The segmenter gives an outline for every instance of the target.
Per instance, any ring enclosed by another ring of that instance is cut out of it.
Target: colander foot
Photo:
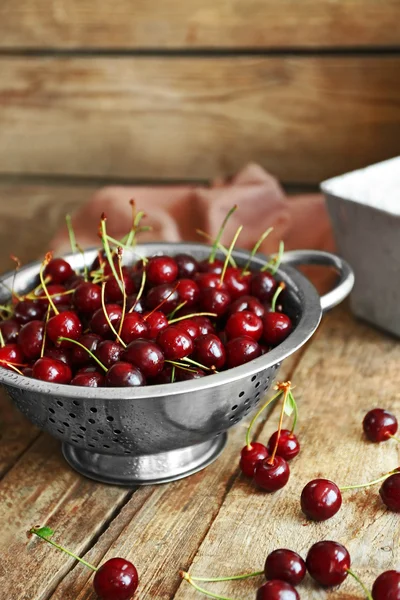
[[[63,442],[62,448],[63,454],[69,465],[84,476],[105,483],[119,485],[134,486],[166,483],[189,476],[203,469],[214,461],[222,452],[226,443],[227,435],[226,433],[199,444],[167,452],[149,455],[131,456],[110,455],[91,452]]]

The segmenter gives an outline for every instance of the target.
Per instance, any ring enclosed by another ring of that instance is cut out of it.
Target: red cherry
[[[196,260],[192,257],[186,254],[177,254],[174,258],[178,268],[178,278],[192,278],[198,270],[198,264]]]
[[[269,457],[256,464],[254,474],[254,480],[257,486],[268,492],[273,492],[282,488],[287,484],[290,474],[289,464],[280,456],[276,456],[273,462],[271,464]]]
[[[257,591],[256,600],[300,600],[300,596],[294,587],[288,583],[284,581],[276,580],[271,580],[262,585]]]
[[[202,289],[200,299],[200,304],[202,308],[205,312],[209,312],[214,313],[218,316],[222,316],[227,310],[231,300],[229,293],[217,288],[206,288]]]
[[[245,476],[253,478],[254,474],[255,468],[257,464],[269,456],[267,448],[262,444],[257,442],[253,442],[250,447],[244,446],[241,451],[241,456],[239,465],[242,472]]]
[[[306,517],[315,521],[322,521],[327,520],[334,516],[340,510],[342,503],[342,497],[339,487],[333,482],[326,479],[316,479],[309,482],[304,488],[301,495],[301,508]]]
[[[87,387],[101,387],[105,384],[105,379],[103,375],[95,371],[90,373],[77,373],[71,381],[71,385]]]
[[[44,355],[46,357],[54,359],[61,361],[70,366],[72,362],[71,357],[70,350],[65,348],[55,347],[49,347],[45,348]]]
[[[71,311],[67,311],[55,315],[49,319],[46,329],[49,339],[56,344],[59,337],[67,337],[74,340],[78,340],[82,332],[82,325],[77,314]],[[65,347],[69,347],[70,342],[62,342],[60,345]]]
[[[345,547],[337,542],[329,541],[321,541],[313,545],[310,549],[307,556],[306,561],[307,570],[313,579],[322,586],[329,587],[339,585],[346,579],[351,563],[350,555]]]
[[[224,266],[224,261],[215,258],[213,262],[209,262],[208,259],[204,259],[198,263],[198,270],[202,273],[207,273],[219,275],[221,274]]]
[[[263,338],[266,343],[271,346],[275,346],[283,342],[291,332],[293,328],[291,320],[286,314],[277,312],[266,312],[263,318]]]
[[[114,275],[111,275],[106,282],[105,287],[105,297],[108,302],[117,302],[123,299],[123,294],[120,286],[120,282],[115,279]],[[127,267],[122,267],[125,295],[128,296],[135,292],[135,283],[131,278],[128,272]],[[116,270],[119,276],[119,269]]]
[[[228,311],[230,315],[239,312],[247,311],[253,313],[260,318],[264,316],[265,312],[265,308],[257,298],[248,295],[244,295],[236,299],[230,306]]]
[[[160,332],[157,338],[157,343],[160,347],[166,359],[171,360],[179,360],[191,354],[193,350],[193,341],[191,337],[180,328],[172,325]]]
[[[194,367],[189,370],[178,368],[176,370],[176,377],[178,381],[187,381],[204,377],[207,374],[202,370],[201,369]]]
[[[134,340],[140,338],[147,337],[148,333],[148,326],[144,318],[140,313],[133,312],[125,315],[125,316],[121,330],[120,336],[123,341],[128,344]]]
[[[91,319],[90,323],[90,327],[93,333],[97,334],[104,338],[111,338],[115,337],[115,333],[114,333],[109,326],[102,307],[94,313]],[[106,304],[105,308],[110,321],[117,331],[122,317],[122,309],[119,305],[115,304]]]
[[[232,368],[244,364],[260,356],[261,354],[261,349],[257,342],[251,338],[246,336],[243,336],[230,340],[226,346],[227,362],[227,367]]]
[[[6,344],[16,342],[18,338],[18,334],[20,330],[21,326],[16,320],[12,319],[7,319],[0,322],[0,329],[3,339]]]
[[[179,300],[179,296],[175,284],[170,284],[166,283],[152,288],[149,291],[146,298],[146,307],[151,310],[156,309],[166,314],[168,314],[174,310],[178,306]]]
[[[177,284],[177,290],[179,297],[179,302],[186,302],[185,307],[191,307],[195,305],[199,299],[200,295],[200,291],[199,287],[195,281],[190,279],[180,279]]]
[[[113,364],[106,373],[106,385],[109,387],[133,387],[145,385],[145,379],[141,371],[129,363],[121,361]]]
[[[44,325],[43,321],[34,320],[29,322],[22,327],[20,331],[18,340],[25,356],[29,359],[37,359],[40,355],[43,343]]]
[[[400,600],[400,571],[391,570],[383,573],[376,579],[373,585],[372,590],[372,596],[373,600]]]
[[[365,416],[363,422],[363,429],[368,439],[373,442],[380,442],[388,440],[392,436],[396,434],[398,427],[398,423],[396,417],[391,413],[379,407],[368,412]]]
[[[120,361],[124,349],[122,345],[115,341],[108,340],[104,340],[98,344],[95,354],[96,356],[105,367],[110,368],[114,364]]]
[[[137,294],[133,294],[127,298],[126,309],[128,313],[134,306],[134,312],[136,312],[143,313],[145,310],[145,306],[143,297],[139,298],[139,300],[137,300]]]
[[[72,373],[70,367],[62,361],[46,357],[37,359],[33,366],[32,376],[36,379],[48,382],[60,384],[69,384],[72,378]]]
[[[66,289],[63,285],[57,284],[49,284],[46,289],[52,301],[56,306],[61,305],[69,305],[71,298],[71,294],[66,294]],[[47,310],[49,303],[48,296],[42,291],[40,295],[37,296],[37,301],[41,303],[43,307]]]
[[[251,273],[242,275],[242,268],[230,267],[226,270],[224,278],[224,282],[231,297],[233,301],[234,300],[240,297],[249,293],[250,289],[250,283]]]
[[[33,371],[32,367],[26,367],[22,369],[21,368],[21,373],[22,372],[24,376],[28,377],[32,377],[33,375]]]
[[[18,323],[24,324],[30,321],[43,319],[46,312],[46,307],[40,301],[36,301],[22,300],[17,303],[15,307],[14,313],[14,317]]]
[[[381,487],[379,492],[382,500],[385,505],[392,511],[396,512],[400,512],[400,473],[395,473],[387,478],[383,483]]]
[[[178,267],[174,259],[168,256],[155,256],[150,259],[146,267],[147,281],[151,284],[157,286],[161,284],[166,284],[174,282],[177,278],[178,274]]]
[[[263,332],[263,324],[260,318],[253,313],[246,311],[236,312],[229,317],[225,327],[225,329],[228,339],[233,339],[242,336],[246,336],[250,337],[256,341],[260,339]]]
[[[95,592],[100,600],[128,600],[134,595],[139,583],[138,573],[134,565],[130,562],[121,558],[111,558],[98,568],[94,576],[93,585]]]
[[[268,554],[264,568],[266,580],[282,580],[294,586],[299,585],[303,580],[306,574],[306,566],[305,562],[299,554],[291,550],[285,549],[278,549]]]
[[[91,363],[93,359],[91,358],[90,354],[78,345],[73,345],[71,352],[71,360],[74,365],[85,365]],[[78,341],[95,355],[97,347],[102,340],[102,339],[99,335],[88,333],[81,336]]]
[[[276,453],[284,458],[288,461],[291,460],[299,454],[300,450],[300,446],[299,442],[297,438],[290,430],[282,429],[280,433],[278,445]],[[278,430],[270,437],[268,444],[268,449],[271,455],[275,447],[278,436]]]
[[[68,262],[61,258],[54,258],[49,262],[45,268],[44,273],[45,277],[51,276],[51,282],[58,284],[64,282],[74,275],[74,271]]]
[[[216,369],[220,369],[224,366],[226,359],[226,353],[222,341],[214,334],[207,334],[205,335],[201,335],[197,337],[194,343],[194,357],[197,362],[207,367],[215,367]]]
[[[251,294],[263,302],[272,300],[274,294],[278,286],[278,284],[274,277],[265,271],[261,272],[255,273],[251,276],[250,287]]]
[[[174,323],[175,326],[181,329],[187,333],[194,340],[200,336],[200,327],[191,319],[184,319],[184,320]]]
[[[7,344],[0,348],[0,366],[7,368],[6,362],[7,363],[18,365],[23,363],[24,357],[23,352],[20,346],[16,344]]]
[[[101,307],[101,289],[99,285],[93,283],[87,282],[83,282],[77,286],[73,295],[73,300],[74,304],[79,311],[84,313],[91,314],[93,313]]]
[[[79,275],[75,273],[63,283],[65,287],[68,290],[76,289],[79,285],[85,281],[82,275]]]
[[[211,273],[197,273],[194,279],[201,291],[207,288],[217,288],[223,291],[227,291],[227,287],[225,283],[221,283],[219,274]]]
[[[191,321],[196,324],[199,328],[199,332],[202,336],[203,335],[210,333],[215,333],[215,329],[212,323],[208,317],[202,316],[194,316],[196,317],[191,317]]]
[[[151,381],[147,383],[150,385],[158,385],[162,384],[171,383],[172,379],[172,366],[168,364],[167,364],[159,375],[151,380]],[[176,369],[176,373],[177,375],[177,371],[180,369]]]
[[[160,374],[164,366],[164,356],[159,346],[155,343],[151,341],[143,339],[136,339],[129,344],[122,355],[122,360],[130,363],[139,368],[145,377],[155,377]]]
[[[156,339],[158,333],[164,329],[168,326],[168,320],[163,312],[159,311],[155,311],[153,312],[144,312],[142,315],[147,325],[147,337],[151,339]]]

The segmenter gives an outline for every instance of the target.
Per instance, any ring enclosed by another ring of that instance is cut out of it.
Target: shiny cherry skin
[[[65,304],[66,305],[70,305],[71,299],[71,294],[66,294],[66,289],[63,285],[59,284],[50,284],[46,287],[48,294],[51,298],[52,302],[57,306]],[[37,297],[37,301],[41,303],[45,308],[47,310],[49,303],[48,296],[42,291]]]
[[[137,294],[132,294],[127,298],[126,307],[126,311],[129,312],[134,306],[133,310],[136,312],[143,313],[145,312],[145,307],[144,298],[142,297],[137,300]]]
[[[342,545],[333,541],[322,541],[314,544],[310,549],[307,555],[306,562],[307,569],[310,575],[316,582],[325,587],[328,587],[340,585],[346,578],[348,574],[347,570],[350,568],[351,562],[350,556],[346,548]]]
[[[376,579],[373,585],[372,590],[372,596],[373,600],[400,600],[400,571],[391,570],[383,573]]]
[[[293,328],[291,320],[286,314],[277,312],[266,312],[263,318],[263,340],[270,346],[276,346],[284,341],[292,331]]]
[[[52,347],[45,347],[44,356],[50,358],[58,360],[70,366],[72,363],[71,352],[68,348]]]
[[[225,273],[224,282],[230,295],[233,301],[242,296],[249,294],[250,288],[250,282],[251,274],[242,274],[242,269],[235,267],[228,267]]]
[[[29,322],[22,327],[19,333],[18,342],[23,351],[23,353],[28,359],[32,360],[39,357],[42,349],[44,329],[44,322],[36,320]]]
[[[68,262],[61,258],[53,258],[49,262],[45,268],[44,273],[45,277],[50,277],[52,283],[61,284],[68,280],[72,276],[74,275],[74,271]]]
[[[210,333],[216,333],[215,328],[211,321],[208,317],[204,316],[194,316],[196,317],[191,317],[191,321],[195,323],[199,328],[199,331],[200,335],[204,335]]]
[[[87,314],[92,314],[101,307],[101,288],[99,285],[89,282],[81,282],[76,288],[73,295],[73,302],[78,311]]]
[[[250,447],[244,446],[241,451],[240,463],[239,464],[241,472],[247,477],[253,478],[254,474],[255,468],[258,463],[267,458],[268,458],[269,454],[267,448],[261,443],[256,442],[252,442]]]
[[[97,334],[104,338],[111,338],[115,337],[115,333],[110,328],[104,313],[103,308],[99,308],[93,315],[90,321],[90,328],[92,332]],[[122,317],[122,307],[116,304],[106,304],[105,307],[110,322],[117,331]]]
[[[379,491],[381,498],[383,502],[391,511],[396,512],[400,512],[400,473],[395,473],[387,478],[383,483]]]
[[[252,274],[250,282],[250,292],[252,296],[254,296],[263,302],[267,302],[272,300],[274,294],[277,288],[278,284],[274,277],[270,274],[265,271]]]
[[[180,279],[177,283],[177,289],[180,303],[185,302],[185,307],[190,307],[194,306],[198,302],[200,295],[200,291],[199,287],[195,281],[191,279]]]
[[[258,299],[253,296],[245,295],[238,298],[232,302],[229,308],[228,312],[230,315],[239,312],[247,311],[252,313],[259,317],[263,317],[265,313],[265,309],[262,303]]]
[[[229,293],[222,290],[218,288],[206,288],[201,291],[200,300],[200,305],[203,311],[207,312],[214,313],[218,316],[222,316],[227,310],[231,301],[231,297]]]
[[[60,384],[70,384],[72,377],[72,373],[70,367],[62,361],[46,357],[38,359],[33,365],[32,376],[33,378],[48,382]]]
[[[227,288],[224,282],[221,285],[220,275],[213,273],[200,273],[200,272],[196,274],[194,279],[198,285],[201,290],[208,288],[217,288],[223,291],[227,291]]]
[[[159,333],[157,337],[157,343],[161,349],[166,359],[171,360],[179,360],[191,354],[193,350],[193,340],[187,333],[178,327],[171,325]]]
[[[71,381],[71,385],[86,387],[103,387],[105,384],[105,377],[100,373],[95,371],[90,373],[79,373],[75,375]]]
[[[129,344],[122,354],[122,360],[130,363],[140,369],[140,370],[146,378],[150,378],[155,377],[160,374],[164,367],[164,356],[159,346],[154,342],[144,339],[136,339]]]
[[[280,433],[278,445],[277,450],[277,455],[282,456],[287,461],[291,460],[299,454],[300,450],[300,444],[296,436],[290,430],[282,429]],[[270,437],[268,444],[268,449],[270,453],[272,453],[276,444],[278,436],[278,430]]]
[[[44,318],[46,311],[46,307],[40,301],[22,300],[16,304],[14,311],[14,318],[18,323],[23,324],[33,320],[40,320]]]
[[[102,564],[96,572],[93,581],[93,586],[99,600],[128,600],[133,597],[139,583],[138,573],[134,565],[130,562],[122,558],[112,558]]]
[[[7,344],[0,348],[0,366],[7,368],[6,362],[15,365],[19,365],[23,364],[24,358],[22,348],[18,345],[13,343],[11,344]]]
[[[65,312],[61,312],[51,317],[47,323],[46,329],[47,335],[54,344],[58,345],[58,339],[60,336],[70,338],[74,340],[78,340],[82,333],[82,324],[77,314],[72,311],[67,311]],[[73,342],[61,342],[61,347],[69,347]]]
[[[183,369],[179,368],[176,369],[176,379],[179,381],[189,381],[194,379],[198,379],[203,377],[207,374],[204,371],[199,368],[193,366],[193,369],[191,366],[190,370]]]
[[[198,270],[198,263],[194,258],[189,255],[185,254],[177,254],[174,258],[178,268],[178,278],[192,278]]]
[[[179,328],[186,332],[193,340],[197,339],[201,334],[200,331],[200,327],[191,319],[184,319],[184,320],[176,322],[174,325]]]
[[[198,270],[203,273],[209,273],[219,275],[221,274],[224,266],[224,261],[223,261],[219,259],[214,259],[214,261],[210,263],[208,259],[204,259],[198,263]]]
[[[306,574],[306,566],[305,562],[299,554],[289,549],[278,549],[268,554],[264,569],[266,580],[282,580],[294,586],[299,585],[303,580]]]
[[[136,339],[141,338],[147,337],[148,333],[148,326],[146,321],[140,313],[133,312],[126,314],[122,326],[120,336],[123,341],[127,344],[131,342]]]
[[[178,306],[179,300],[178,292],[176,288],[176,284],[161,284],[150,289],[146,298],[146,308],[150,310],[156,309],[168,315],[171,312]]]
[[[105,295],[106,301],[112,303],[120,301],[123,299],[123,292],[120,286],[120,282],[115,279],[114,275],[110,275],[105,285]],[[124,292],[126,296],[128,296],[135,292],[136,287],[134,282],[131,278],[127,269],[127,267],[123,267],[122,270],[124,286]],[[117,273],[119,274],[119,269],[117,269]]]
[[[19,332],[21,327],[20,323],[19,323],[14,319],[7,319],[0,322],[0,329],[3,339],[5,343],[13,343],[17,341]]]
[[[123,346],[119,343],[115,341],[109,340],[105,340],[100,342],[97,346],[95,353],[96,356],[105,367],[110,368],[114,364],[120,361],[122,354],[124,350]]]
[[[273,462],[270,462],[270,458],[267,458],[256,464],[254,474],[254,480],[257,486],[268,492],[273,492],[282,488],[287,484],[290,474],[289,464],[281,456],[276,456]]]
[[[290,584],[284,581],[279,580],[275,579],[267,582],[260,587],[257,592],[256,600],[300,600],[300,597],[296,589]]]
[[[365,434],[370,441],[378,443],[390,439],[391,436],[395,435],[398,429],[398,422],[396,418],[392,413],[380,408],[376,408],[368,412],[363,419],[363,427]]]
[[[301,495],[301,508],[306,517],[314,521],[324,521],[329,519],[337,513],[341,507],[342,503],[342,495],[337,485],[332,481],[325,479],[316,479],[309,482],[304,488]]]
[[[263,332],[263,321],[253,313],[248,311],[241,311],[233,314],[228,318],[225,329],[228,339],[232,339],[243,336],[247,336],[257,341],[260,339]]]
[[[197,362],[207,367],[215,367],[217,370],[222,368],[226,361],[226,352],[223,344],[217,335],[213,334],[208,334],[204,335],[201,335],[194,340],[194,357]]]
[[[150,339],[156,339],[159,332],[166,328],[168,325],[168,320],[166,316],[163,312],[159,311],[152,312],[144,312],[142,315],[147,325],[147,337]]]
[[[84,349],[77,345],[73,345],[71,349],[71,360],[73,364],[79,366],[83,366],[93,362],[93,360],[88,352],[87,353]],[[96,353],[97,346],[103,340],[99,335],[91,333],[86,333],[81,336],[77,341],[84,346],[94,354]]]
[[[151,258],[148,262],[146,269],[147,282],[155,286],[171,283],[177,279],[178,273],[178,266],[173,258],[168,256],[156,256]]]
[[[164,368],[160,374],[157,377],[153,378],[146,383],[149,385],[157,385],[162,384],[171,383],[172,379],[172,365],[168,364],[167,363],[164,367]],[[175,370],[176,378],[177,380],[177,373],[178,369]]]
[[[105,379],[107,387],[133,387],[146,385],[145,379],[140,370],[129,363],[121,361],[112,365],[107,372]]]
[[[225,348],[227,356],[227,367],[232,368],[244,364],[260,356],[261,354],[261,348],[255,340],[247,336],[243,336],[230,340],[227,344]]]

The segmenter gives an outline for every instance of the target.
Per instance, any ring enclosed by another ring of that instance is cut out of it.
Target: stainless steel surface
[[[170,481],[188,475],[202,468],[217,456],[223,444],[224,433],[253,410],[271,386],[282,360],[300,348],[310,337],[318,326],[322,314],[320,299],[316,290],[306,278],[294,268],[284,264],[278,269],[277,278],[286,282],[285,307],[295,323],[295,329],[283,343],[268,353],[242,366],[197,380],[137,388],[87,388],[46,383],[21,376],[16,373],[0,368],[0,380],[19,409],[36,425],[62,441],[67,461],[79,471],[95,479],[132,485]],[[126,263],[132,262],[141,256],[187,252],[199,259],[209,256],[209,247],[201,244],[180,244],[154,243],[137,246],[131,257],[126,256]],[[15,285],[17,293],[23,294],[37,282],[39,263],[32,263],[19,271]],[[67,255],[73,268],[81,268],[84,262],[80,255]],[[244,264],[248,257],[248,252],[236,251],[234,256],[238,264]],[[0,288],[0,302],[4,303],[10,297],[7,288]],[[258,257],[253,259],[252,268],[257,271],[265,262]],[[86,263],[91,264],[97,251],[86,251]],[[289,253],[288,262],[296,262],[296,253]],[[12,276],[8,275],[3,280],[10,288]],[[346,289],[341,286],[340,297],[344,297]]]

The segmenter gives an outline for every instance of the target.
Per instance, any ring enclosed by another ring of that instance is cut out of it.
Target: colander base
[[[199,444],[158,454],[134,456],[122,456],[102,454],[88,451],[64,442],[62,446],[63,455],[70,466],[81,474],[91,479],[109,484],[128,486],[132,486],[168,483],[191,475],[203,469],[217,459],[225,447],[227,439],[226,433]]]

